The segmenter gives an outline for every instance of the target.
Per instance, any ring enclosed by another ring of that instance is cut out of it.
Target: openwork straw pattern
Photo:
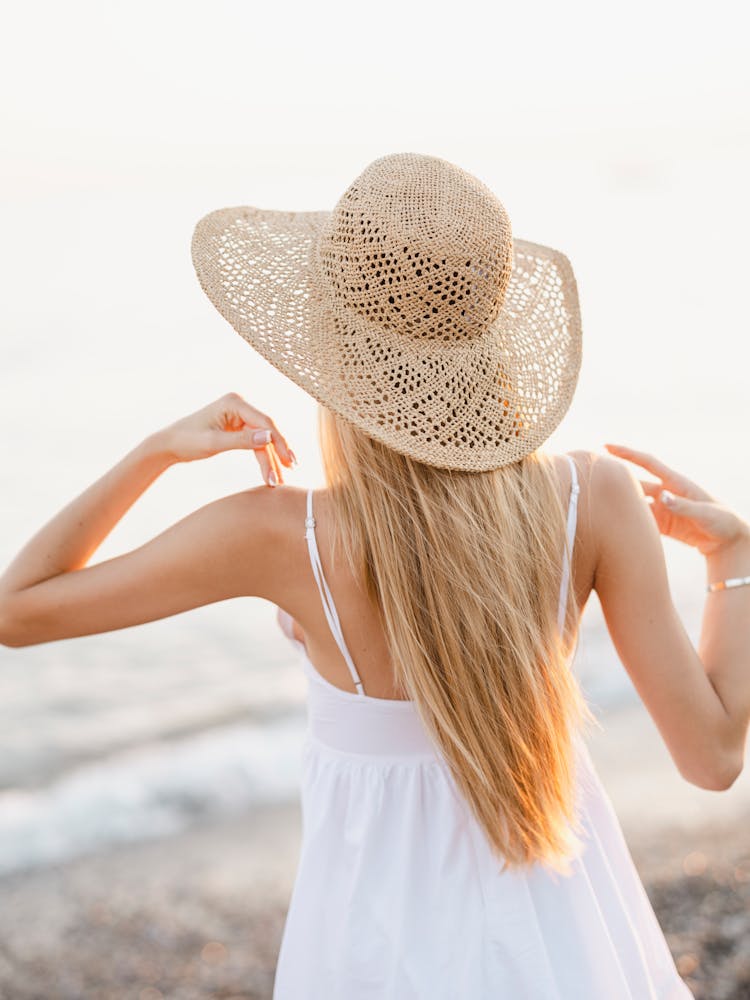
[[[412,152],[378,158],[349,186],[332,211],[287,212],[244,206],[213,211],[198,222],[192,240],[192,257],[201,286],[218,310],[251,346],[316,399],[391,448],[434,466],[475,471],[492,469],[517,460],[537,448],[559,424],[573,397],[581,362],[581,328],[576,283],[568,259],[557,250],[513,238],[507,213],[494,194],[476,178],[445,160]]]

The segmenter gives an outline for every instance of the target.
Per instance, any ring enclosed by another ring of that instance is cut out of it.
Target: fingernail
[[[293,468],[297,467],[298,463],[296,456],[293,451],[289,448],[289,454],[291,462],[291,464]]]
[[[662,490],[660,494],[660,499],[663,504],[667,506],[672,506],[674,503],[674,495],[670,491],[666,490]]]
[[[253,443],[257,445],[270,443],[272,436],[271,430],[256,430],[253,434]]]
[[[273,487],[277,486],[278,482],[276,474],[274,470],[270,470],[268,477],[268,484]]]

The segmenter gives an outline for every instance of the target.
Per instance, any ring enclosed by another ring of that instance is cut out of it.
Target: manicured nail
[[[296,469],[298,462],[296,456],[293,451],[289,448],[289,454],[291,462],[291,466]]]
[[[270,470],[268,477],[268,484],[273,487],[277,486],[278,482],[276,474],[274,470]]]
[[[662,490],[660,494],[660,499],[663,504],[667,506],[673,506],[675,500],[674,496],[670,491],[666,490]]]
[[[272,431],[265,429],[267,430],[256,430],[253,434],[253,443],[259,445],[271,443],[272,435]]]

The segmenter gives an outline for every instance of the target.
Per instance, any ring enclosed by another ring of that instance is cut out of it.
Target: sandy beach
[[[8,1000],[126,1000],[206,1000],[265,1000],[271,996],[274,970],[297,844],[298,812],[291,807],[265,810],[251,819],[207,827],[167,840],[154,841],[25,875],[6,878],[2,885],[0,995]],[[632,839],[631,850],[683,977],[700,1000],[744,1000],[750,993],[750,845],[744,827],[705,824],[692,830],[663,830],[657,837]]]
[[[275,963],[299,847],[300,816],[296,804],[258,809],[252,815],[207,824],[175,836],[119,847],[57,865],[6,876],[0,883],[3,904],[0,913],[0,995],[6,1000],[161,1000],[220,1000],[265,1000],[271,996]],[[750,838],[750,793],[745,774],[728,793],[708,793],[686,784],[676,772],[648,717],[638,707],[617,713],[589,742],[594,761],[617,809],[630,849],[683,977],[700,1000],[744,1000],[750,993]]]

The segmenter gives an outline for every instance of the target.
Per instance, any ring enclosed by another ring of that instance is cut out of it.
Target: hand
[[[718,502],[702,488],[682,474],[673,470],[650,454],[615,444],[604,444],[605,448],[611,453],[640,466],[660,479],[658,483],[640,479],[640,483],[647,497],[652,499],[651,509],[660,533],[694,547],[704,556],[709,556],[747,534],[750,528],[734,511]]]
[[[233,449],[254,449],[265,482],[272,487],[282,482],[282,462],[289,467],[296,465],[296,458],[272,419],[252,406],[236,393],[230,392],[216,401],[170,425],[156,434],[160,447],[173,462],[187,462],[210,457],[217,453]]]

